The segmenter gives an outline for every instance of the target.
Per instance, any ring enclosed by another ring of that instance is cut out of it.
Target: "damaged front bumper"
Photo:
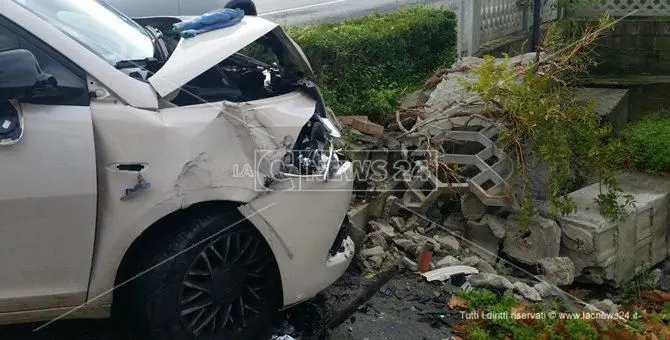
[[[342,160],[336,170],[326,182],[321,174],[304,175],[285,174],[271,185],[268,192],[239,208],[246,218],[258,228],[267,240],[275,255],[281,275],[284,297],[284,306],[293,305],[314,296],[339,278],[344,272],[352,260],[355,248],[353,241],[346,233],[346,217],[351,199],[353,184],[353,171],[351,162]]]

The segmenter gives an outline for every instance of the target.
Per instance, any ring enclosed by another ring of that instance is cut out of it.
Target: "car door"
[[[10,129],[18,121],[23,133],[14,135],[15,141],[0,138],[0,178],[0,313],[75,306],[85,302],[91,266],[95,232],[97,190],[93,128],[85,72],[44,43],[0,15],[0,53],[22,48],[33,53],[44,72],[54,76],[62,92],[55,96],[29,100],[19,100],[0,97],[0,128]],[[21,119],[11,119],[12,115]]]
[[[107,3],[129,17],[163,16],[175,16],[180,15],[179,5],[179,0],[103,0]]]

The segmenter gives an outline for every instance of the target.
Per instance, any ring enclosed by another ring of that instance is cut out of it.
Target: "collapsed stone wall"
[[[436,254],[433,268],[463,264],[474,266],[482,273],[493,274],[508,260],[520,265],[533,268],[558,285],[569,285],[575,280],[615,286],[665,259],[668,251],[668,195],[670,187],[655,183],[643,175],[635,175],[624,182],[646,183],[659,192],[651,195],[645,187],[624,186],[641,204],[630,220],[620,224],[607,223],[593,202],[600,191],[599,183],[593,184],[571,193],[579,208],[575,214],[555,220],[548,212],[545,196],[547,171],[540,163],[528,169],[531,190],[538,207],[538,215],[531,218],[527,226],[521,227],[518,209],[514,159],[505,153],[497,141],[498,132],[493,125],[476,117],[483,107],[476,94],[470,93],[463,88],[461,79],[474,80],[474,75],[468,71],[484,61],[478,58],[464,58],[434,81],[437,85],[434,89],[408,95],[404,104],[406,111],[420,106],[425,115],[416,117],[415,124],[431,122],[426,129],[404,128],[400,139],[388,138],[383,148],[400,151],[400,157],[415,165],[405,178],[403,189],[383,198],[383,208],[373,221],[358,223],[364,248],[360,253],[364,265],[370,270],[378,270],[387,264],[399,259],[415,271],[419,254],[429,244]],[[508,59],[514,65],[535,60],[536,54],[527,54]],[[388,159],[391,155],[377,152],[373,156]],[[398,116],[398,123],[404,125],[403,116]]]

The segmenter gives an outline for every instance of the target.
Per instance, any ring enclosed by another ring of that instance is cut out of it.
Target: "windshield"
[[[121,60],[138,60],[153,57],[154,53],[154,47],[150,35],[140,26],[133,21],[102,1],[96,0],[13,0],[45,20],[114,66]]]

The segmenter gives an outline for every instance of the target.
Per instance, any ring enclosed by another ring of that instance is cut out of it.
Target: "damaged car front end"
[[[282,280],[284,306],[292,305],[313,296],[336,280],[345,270],[353,257],[354,245],[350,237],[344,234],[347,212],[351,197],[353,179],[351,163],[338,150],[341,144],[339,131],[326,116],[326,107],[309,64],[299,47],[278,25],[257,17],[248,16],[239,25],[191,39],[178,40],[168,32],[162,32],[169,57],[164,62],[154,61],[145,66],[147,80],[161,97],[159,106],[180,108],[216,103],[221,110],[215,119],[225,121],[245,147],[246,159],[253,164],[253,190],[259,194],[238,208],[264,236],[274,253]],[[241,165],[231,161],[230,166]]]

